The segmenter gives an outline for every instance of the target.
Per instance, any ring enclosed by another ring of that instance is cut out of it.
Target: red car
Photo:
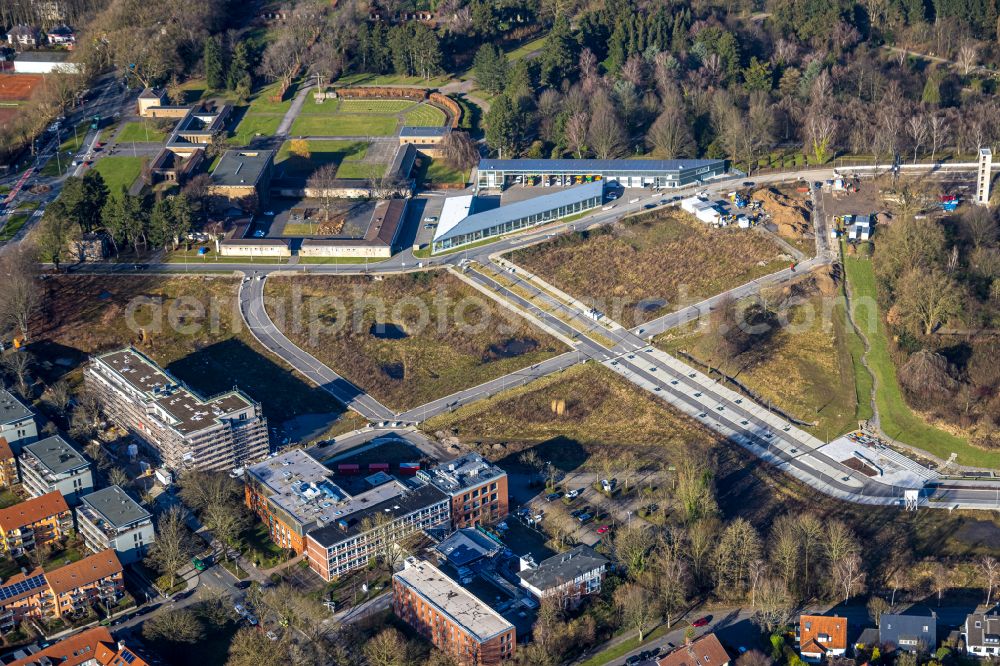
[[[703,627],[709,624],[709,617],[708,616],[697,619],[692,622],[692,626],[697,627]]]
[[[609,532],[611,528],[607,525],[605,525],[600,527],[596,530],[598,534],[605,534]]]

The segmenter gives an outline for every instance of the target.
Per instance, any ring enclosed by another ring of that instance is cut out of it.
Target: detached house
[[[894,646],[901,650],[912,652],[933,652],[937,646],[936,623],[936,616],[926,616],[883,614],[880,619],[879,632],[880,643]]]
[[[22,48],[33,48],[39,46],[41,38],[41,31],[36,27],[21,24],[13,27],[7,34],[7,40],[9,44]]]
[[[990,613],[973,613],[967,616],[962,632],[962,636],[965,642],[967,654],[990,657],[1000,655],[1000,614],[994,611]]]
[[[48,43],[52,45],[63,45],[72,48],[76,41],[75,33],[72,28],[64,24],[53,27],[47,31],[46,36]]]
[[[728,666],[730,662],[729,655],[715,634],[710,632],[686,645],[681,646],[657,660],[657,666]]]
[[[819,662],[825,658],[845,655],[847,648],[847,618],[835,616],[807,615],[800,616],[799,639],[800,655],[805,661]]]

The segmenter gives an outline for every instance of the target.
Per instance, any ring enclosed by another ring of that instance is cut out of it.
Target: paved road
[[[279,357],[343,404],[373,421],[393,420],[395,413],[292,342],[274,325],[266,311],[264,300],[265,275],[243,280],[239,294],[240,310],[253,335],[264,348]]]

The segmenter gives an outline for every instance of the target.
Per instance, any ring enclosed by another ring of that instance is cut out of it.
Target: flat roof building
[[[14,60],[14,73],[47,74],[56,72],[77,74],[81,72],[81,66],[77,63],[69,62],[70,53],[66,51],[33,51],[19,53]]]
[[[509,512],[507,473],[501,468],[489,462],[477,453],[468,453],[458,458],[441,464],[431,469],[418,472],[417,477],[430,483],[449,496],[451,503],[451,525],[453,529],[496,523],[504,519]]]
[[[332,471],[301,449],[294,449],[247,468],[245,476],[246,505],[268,526],[271,539],[280,547],[292,550],[298,555],[305,551],[305,536],[312,529],[334,522],[344,512],[337,505],[349,497],[348,493],[335,484]]]
[[[111,548],[116,552],[121,562],[127,564],[138,561],[147,555],[149,547],[155,540],[155,533],[151,514],[133,499],[120,486],[114,485],[81,497],[81,504],[76,510],[79,531],[87,547],[95,553]]]
[[[503,546],[475,528],[459,528],[435,546],[435,551],[439,553],[448,563],[457,568],[466,567],[480,560],[491,558],[503,550]]]
[[[36,441],[38,433],[33,411],[9,391],[0,386],[0,437],[6,439],[12,450],[16,455],[20,452],[23,445]]]
[[[400,541],[419,531],[447,523],[449,519],[449,497],[429,483],[413,487],[394,479],[371,490],[352,497],[338,508],[333,521],[308,533],[306,539],[306,551],[311,568],[325,580],[329,581],[354,569],[366,566],[368,562],[379,557],[389,549],[397,548]]]
[[[625,187],[655,187],[676,188],[703,182],[723,175],[727,172],[725,160],[703,159],[651,160],[639,159],[625,160],[577,159],[516,159],[510,160],[484,159],[479,161],[477,183],[480,188],[503,188],[514,183],[537,178],[544,184],[565,186],[600,179],[619,183]]]
[[[396,614],[437,647],[465,666],[498,666],[502,661],[514,657],[516,641],[516,629],[510,622],[428,562],[411,557],[406,560],[403,570],[393,575],[393,609]]]
[[[472,212],[467,216],[454,222],[455,214],[450,211],[448,224],[439,224],[432,241],[432,251],[438,252],[530,228],[599,207],[603,204],[603,182],[593,182],[480,212]],[[476,209],[474,200],[469,211]],[[456,202],[455,206],[464,205]]]
[[[126,348],[94,356],[85,371],[85,382],[97,395],[108,418],[137,437],[170,469],[227,470],[263,458],[269,451],[267,423],[259,404],[237,389],[206,399],[188,388],[134,348]]]
[[[71,507],[78,503],[80,496],[93,490],[94,485],[91,462],[61,437],[56,435],[25,446],[19,461],[20,465],[22,482],[32,497],[38,497],[53,492],[60,492]]]
[[[274,150],[243,148],[225,152],[210,176],[211,182],[208,188],[208,194],[234,201],[256,194],[260,202],[266,202],[268,198],[273,166]]]

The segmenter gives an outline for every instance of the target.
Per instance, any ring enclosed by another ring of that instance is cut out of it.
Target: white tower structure
[[[992,154],[990,148],[984,147],[979,150],[977,187],[976,192],[976,203],[979,205],[988,205],[990,198],[990,189],[992,158]]]

